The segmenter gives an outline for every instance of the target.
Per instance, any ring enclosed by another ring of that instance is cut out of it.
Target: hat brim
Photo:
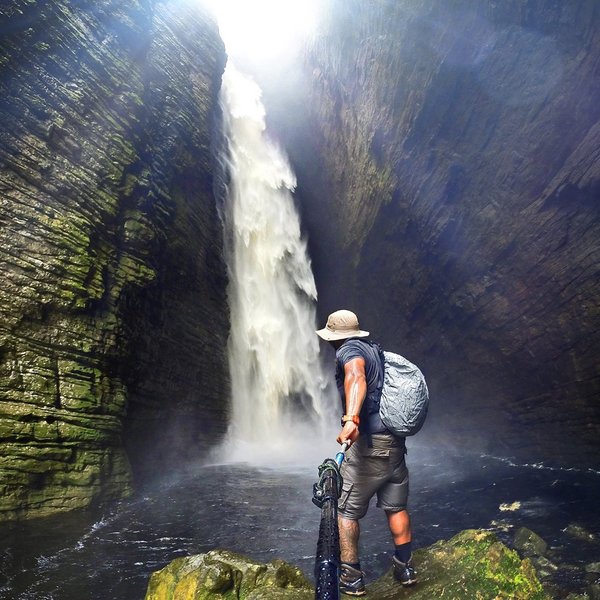
[[[371,334],[367,331],[359,330],[340,332],[335,332],[325,328],[316,331],[317,335],[326,341],[333,341],[357,337],[360,338],[367,337]]]

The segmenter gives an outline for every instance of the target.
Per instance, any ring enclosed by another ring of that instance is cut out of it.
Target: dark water
[[[85,512],[0,527],[0,599],[107,600],[143,599],[149,575],[177,557],[218,547],[238,551],[265,562],[278,556],[297,564],[311,577],[320,512],[310,501],[317,466],[300,469],[267,469],[241,465],[199,467],[195,472],[176,478],[100,514]],[[505,542],[511,541],[515,526],[528,526],[546,539],[562,561],[578,566],[600,560],[599,474],[519,465],[487,456],[428,456],[418,448],[411,448],[408,457],[411,479],[410,506],[415,547],[425,546],[467,528],[493,528]],[[389,566],[391,545],[383,513],[373,506],[361,523],[361,557],[368,581],[381,575]],[[582,568],[558,570],[556,581],[573,592],[583,588]],[[562,530],[574,523],[597,535],[594,542],[578,540]],[[512,510],[501,510],[499,505],[517,503]]]

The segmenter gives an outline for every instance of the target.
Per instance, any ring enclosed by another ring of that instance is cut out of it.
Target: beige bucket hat
[[[315,331],[321,338],[327,341],[332,341],[356,337],[365,337],[369,336],[369,332],[360,330],[358,319],[355,313],[348,310],[339,310],[329,315],[325,328]]]

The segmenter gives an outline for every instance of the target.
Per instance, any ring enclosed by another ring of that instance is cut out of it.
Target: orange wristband
[[[347,421],[352,421],[354,424],[359,425],[360,423],[360,419],[358,415],[343,415],[341,421],[343,426]]]

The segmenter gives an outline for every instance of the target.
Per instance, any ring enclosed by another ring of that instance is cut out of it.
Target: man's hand
[[[337,441],[340,445],[347,441],[349,446],[357,440],[359,436],[359,431],[358,427],[355,423],[351,421],[347,421],[344,425],[340,433],[337,438]]]

